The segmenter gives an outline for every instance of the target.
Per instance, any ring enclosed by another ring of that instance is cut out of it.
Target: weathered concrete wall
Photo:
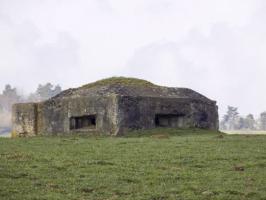
[[[57,134],[78,132],[80,130],[70,130],[70,118],[72,117],[90,115],[96,115],[96,128],[90,131],[103,133],[108,134],[116,134],[117,130],[117,109],[118,111],[116,100],[117,102],[116,96],[109,96],[107,97],[79,97],[72,99],[71,98],[56,100],[49,100],[44,102],[33,104],[15,104],[13,108],[13,131],[17,133],[17,135],[23,135],[32,136],[38,134],[46,135],[53,134]]]
[[[13,127],[12,128],[12,132],[13,136],[35,136],[37,133],[38,132],[37,127],[37,104],[33,103],[26,103],[24,104],[17,104],[13,105],[12,112],[12,123]]]
[[[203,102],[195,100],[190,103],[191,108],[190,113],[191,111],[192,121],[193,122],[192,126],[195,127],[213,130],[218,130],[219,128],[219,124],[218,107],[214,101],[213,104],[210,104]]]
[[[123,134],[132,129],[148,129],[157,127],[158,120],[160,125],[170,123],[169,127],[184,128],[194,127],[218,130],[218,109],[215,102],[205,102],[200,100],[157,97],[143,97],[121,96],[112,95],[108,96],[102,96],[88,97],[80,96],[73,98],[52,99],[38,104],[16,104],[13,108],[13,130],[19,135],[28,135],[30,136],[38,134],[64,134],[82,131],[80,130],[70,130],[70,118],[91,115],[96,115],[96,126],[94,130],[84,130],[87,131],[93,131],[111,135],[116,135]],[[155,120],[158,116],[163,118]]]
[[[111,134],[115,133],[117,128],[115,113],[116,114],[116,96],[111,96],[109,97],[79,97],[72,99],[71,98],[58,100],[51,100],[38,104],[38,131],[43,134],[50,134],[69,133],[77,131],[76,130],[70,131],[70,118],[75,117],[89,115],[96,115],[96,129],[92,131],[96,131]]]
[[[182,116],[182,119],[176,123],[176,127],[188,128],[191,127],[204,128],[209,129],[218,130],[218,109],[215,102],[211,104],[206,103],[201,101],[185,99],[168,98],[146,97],[134,97],[124,96],[119,98],[118,102],[119,112],[119,118],[118,116],[120,131],[119,129],[119,134],[123,134],[125,132],[129,129],[147,129],[156,127],[156,115],[171,115]]]

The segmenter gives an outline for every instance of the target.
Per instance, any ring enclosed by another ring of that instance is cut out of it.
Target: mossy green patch
[[[85,85],[81,87],[84,88],[88,88],[104,86],[111,85],[118,85],[116,84],[128,86],[147,87],[155,87],[156,85],[148,81],[141,79],[135,78],[117,77],[113,77],[105,79],[104,79],[91,83]]]

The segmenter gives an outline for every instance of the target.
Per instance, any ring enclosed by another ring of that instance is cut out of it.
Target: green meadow
[[[7,200],[49,200],[84,200],[88,199],[97,200],[114,200],[118,199],[125,200],[129,199],[136,200],[198,200],[218,199],[225,200],[252,199],[257,200],[266,199],[266,135],[226,135],[222,133],[202,130],[153,129],[155,130],[131,132],[128,137],[78,136],[64,136],[21,138],[0,138],[0,200]]]

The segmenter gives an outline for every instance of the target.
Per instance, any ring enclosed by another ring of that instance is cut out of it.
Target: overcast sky
[[[113,76],[126,76],[143,78],[162,85],[180,87],[189,87],[217,101],[220,108],[220,115],[224,115],[227,105],[237,106],[242,114],[252,113],[257,114],[266,109],[266,0],[260,0],[0,0],[0,90],[8,83],[19,88],[20,92],[27,93],[35,90],[38,84],[49,82],[62,85],[64,89],[77,86],[103,78]]]

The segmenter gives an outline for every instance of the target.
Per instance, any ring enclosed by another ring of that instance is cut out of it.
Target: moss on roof
[[[148,81],[141,79],[134,78],[120,77],[112,77],[110,78],[104,79],[91,83],[84,85],[80,88],[84,88],[88,89],[93,87],[97,87],[113,85],[121,85],[128,86],[145,87],[152,87],[156,86],[156,85]]]
[[[83,96],[89,97],[90,96],[104,96],[112,94],[124,96],[129,96],[156,97],[164,98],[195,99],[202,100],[208,102],[213,101],[206,97],[190,89],[184,88],[179,88],[167,87],[156,85],[148,81],[136,78],[118,77],[113,77],[104,79],[91,83],[82,86],[78,88],[70,89],[63,91],[52,99],[69,98],[67,97],[76,98]]]

